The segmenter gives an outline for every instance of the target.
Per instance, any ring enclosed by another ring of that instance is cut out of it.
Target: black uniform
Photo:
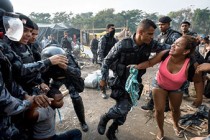
[[[41,59],[41,55],[40,54],[42,50],[40,46],[40,43],[38,41],[34,41],[36,42],[29,44],[31,50],[33,54],[34,60],[36,61],[40,61]]]
[[[64,38],[66,37],[62,37],[61,42],[61,44],[62,48],[66,48],[67,50],[67,51],[71,52],[72,50],[72,43],[71,45],[72,41],[72,38],[68,37]]]
[[[60,68],[57,66],[51,66],[49,70],[48,70],[42,74],[42,78],[44,79],[45,83],[49,85],[51,87],[49,88],[54,88],[58,89],[64,84],[69,91],[70,97],[71,97],[75,112],[81,124],[83,131],[88,131],[88,127],[85,121],[85,117],[84,108],[83,102],[81,97],[76,89],[75,85],[73,83],[72,79],[75,79],[72,77],[79,77],[81,76],[81,72],[80,68],[71,53],[70,52],[67,56],[68,58],[68,66],[67,70],[64,70]],[[51,77],[53,79],[51,83],[50,82]]]
[[[160,33],[162,34],[158,35],[158,42],[162,44],[166,43],[167,44],[172,45],[178,38],[182,36],[180,32],[179,34],[179,32],[174,30],[170,28],[164,33]]]
[[[123,125],[126,119],[126,117],[131,108],[132,104],[131,100],[128,93],[126,92],[125,88],[125,84],[127,79],[129,75],[129,68],[125,67],[131,64],[138,64],[147,60],[148,60],[151,52],[158,52],[162,50],[167,49],[171,46],[167,45],[162,46],[155,41],[152,41],[149,45],[145,44],[144,44],[140,46],[137,45],[134,40],[135,34],[130,38],[124,39],[120,41],[111,49],[109,53],[104,60],[102,66],[101,70],[102,72],[102,80],[106,80],[109,68],[114,62],[118,62],[114,65],[116,66],[113,70],[116,76],[114,81],[116,82],[116,86],[115,84],[111,86],[112,90],[111,96],[117,93],[117,97],[115,95],[116,103],[113,107],[109,109],[108,113],[107,113],[102,117],[102,121],[99,122],[99,126],[105,122],[107,123],[110,119],[114,120],[113,124],[109,128],[108,132],[112,132],[116,130],[118,126],[119,125]],[[145,69],[143,70],[139,70],[138,75],[138,81],[141,85],[142,80],[141,77],[145,74],[146,70]],[[100,134],[100,129],[99,132]]]
[[[111,49],[115,44],[117,42],[115,38],[114,37],[110,37],[110,35],[108,32],[107,34],[101,37],[99,41],[98,48],[99,61],[102,62],[107,55]]]
[[[98,40],[94,38],[95,39],[92,39],[90,46],[91,51],[93,55],[92,63],[93,61],[93,63],[97,63],[97,59],[98,55],[97,53],[98,47],[98,43],[99,41]]]
[[[26,92],[13,80],[11,68],[11,64],[8,59],[8,58],[2,53],[6,51],[5,48],[7,45],[2,42],[2,40],[0,40],[0,107],[0,139],[5,140],[9,140],[14,139],[12,140],[18,139],[19,135],[19,131],[12,122],[11,120],[11,116],[18,114],[24,111],[30,107],[31,103],[27,100],[23,100],[25,97]]]
[[[36,92],[39,92],[38,88],[36,86],[41,84],[43,81],[41,77],[41,74],[40,67],[35,67],[33,68],[38,70],[35,72],[24,75],[17,73],[16,69],[13,70],[14,76],[17,81],[23,88],[25,90],[31,95],[34,94],[39,94]],[[35,62],[34,55],[31,49],[28,45],[24,45],[17,42],[10,42],[11,49],[18,55],[20,59],[20,63],[25,64],[27,64],[35,66],[35,65],[40,62]],[[17,69],[19,69],[18,67]]]

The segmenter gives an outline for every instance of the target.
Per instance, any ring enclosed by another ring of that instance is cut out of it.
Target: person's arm
[[[150,44],[152,48],[151,51],[151,52],[158,53],[164,50],[169,50],[171,47],[171,45],[163,43],[159,43],[158,41],[154,40],[152,40]]]
[[[28,74],[30,74],[36,72],[42,72],[46,70],[49,66],[60,64],[67,63],[68,61],[66,57],[62,55],[55,55],[47,59],[39,61],[32,63],[22,64],[21,60],[17,57],[12,60],[10,60],[11,64],[12,64],[13,68],[14,71],[20,74],[20,76],[24,76]]]
[[[197,107],[202,104],[204,89],[204,85],[202,77],[202,72],[197,73],[199,72],[195,73],[194,77],[193,78],[194,85],[196,93],[197,98],[195,100],[193,103],[193,105]],[[195,64],[196,67],[198,64]]]
[[[210,63],[204,63],[199,65],[198,65],[196,69],[196,73],[206,72],[210,71]]]
[[[11,95],[8,90],[4,87],[1,92],[0,97],[0,106],[1,106],[0,110],[0,114],[5,115],[9,115],[7,116],[19,114],[20,113],[26,110],[31,107],[31,102],[32,98],[27,100],[21,100],[12,96]]]
[[[98,45],[98,52],[99,60],[101,63],[104,59],[104,53],[106,45],[106,38],[104,37],[102,37],[99,42]]]
[[[110,67],[112,63],[116,61],[119,57],[121,52],[122,46],[120,41],[117,45],[113,46],[106,57],[105,56],[103,63],[102,61],[101,72],[102,76],[102,80],[106,80],[104,81],[108,80],[106,79],[108,76],[108,72]]]
[[[152,67],[156,64],[160,62],[161,62],[163,55],[169,51],[167,50],[165,50],[159,53],[155,56],[147,61],[145,61],[137,65],[135,65],[135,68],[140,70],[141,69],[145,69],[151,67]]]

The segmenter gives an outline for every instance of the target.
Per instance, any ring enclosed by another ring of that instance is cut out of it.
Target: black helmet
[[[58,45],[54,44],[51,45],[43,49],[41,53],[41,58],[44,59],[45,59],[58,54],[66,55],[65,51],[60,47]]]
[[[19,41],[21,39],[23,32],[23,25],[20,19],[19,20],[19,15],[15,14],[13,10],[13,6],[10,0],[0,0],[0,32],[4,32],[2,33],[7,36],[10,40],[17,41]]]
[[[10,0],[1,0],[0,3],[0,9],[5,11],[6,12],[14,12],[12,2],[11,4]]]

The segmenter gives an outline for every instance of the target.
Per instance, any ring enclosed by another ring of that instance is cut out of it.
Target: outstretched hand
[[[58,55],[51,56],[49,59],[51,61],[52,65],[65,64],[69,63],[68,62],[68,60],[66,56],[58,54]]]

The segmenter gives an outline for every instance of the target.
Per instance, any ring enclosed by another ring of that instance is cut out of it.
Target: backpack
[[[81,76],[77,76],[71,75],[70,77],[72,84],[74,87],[76,91],[80,93],[84,91],[85,83],[84,85],[84,80]],[[72,59],[74,63],[75,63],[78,68],[80,68],[78,64],[75,60],[73,56],[70,54],[69,55]]]

